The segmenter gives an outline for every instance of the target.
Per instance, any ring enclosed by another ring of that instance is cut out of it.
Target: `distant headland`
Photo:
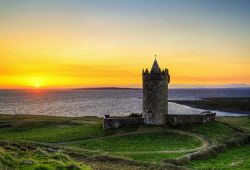
[[[91,88],[75,88],[71,90],[143,90],[140,88],[128,88],[114,87],[95,87]]]

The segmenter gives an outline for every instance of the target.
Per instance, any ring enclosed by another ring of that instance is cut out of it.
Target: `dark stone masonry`
[[[107,118],[104,118],[103,121],[103,128],[106,129],[111,129],[115,128],[126,127],[136,125],[140,125],[144,124],[144,119],[141,117],[119,117],[121,118],[117,117],[111,117]]]
[[[142,117],[109,117],[107,114],[103,120],[103,128],[106,129],[125,127],[127,126],[143,124],[154,125],[158,125],[168,127],[172,127],[179,126],[185,124],[191,124],[213,122],[215,119],[216,113],[212,113],[208,111],[202,113],[197,115],[188,115],[184,113],[183,115],[168,114],[168,85],[170,81],[170,76],[167,68],[161,70],[156,60],[156,58],[150,71],[146,69],[142,71],[143,87],[143,110]]]
[[[169,114],[165,116],[165,122],[166,122],[165,126],[168,127],[177,127],[186,124],[193,124],[206,123],[213,122],[215,119],[216,113],[211,113],[213,112],[205,111],[207,112],[203,112],[200,114],[195,115],[179,114]],[[145,124],[144,121],[145,120],[141,117],[109,117],[103,119],[103,128],[105,129],[109,129],[125,127],[136,125],[141,125]]]
[[[207,111],[196,115],[191,115],[183,114],[179,115],[175,114],[170,114],[166,115],[166,125],[170,127],[174,127],[179,126],[185,124],[191,124],[204,123],[213,122],[215,119],[216,113],[212,113],[212,112]]]

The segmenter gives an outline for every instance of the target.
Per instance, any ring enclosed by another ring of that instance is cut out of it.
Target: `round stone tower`
[[[148,69],[144,70],[144,68],[142,73],[143,81],[143,114],[144,122],[145,124],[158,125],[165,125],[165,115],[168,114],[168,84],[170,81],[170,77],[168,71],[168,69],[164,68],[166,69],[161,70],[158,64],[156,58],[151,69],[149,73]]]

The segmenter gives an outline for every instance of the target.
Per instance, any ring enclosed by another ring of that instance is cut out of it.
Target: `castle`
[[[142,73],[143,83],[143,116],[145,124],[160,125],[165,125],[165,117],[168,113],[168,84],[170,81],[170,77],[168,71],[168,69],[161,70],[156,59],[156,57],[152,67],[150,73],[147,68],[144,72],[144,69]]]
[[[141,116],[119,117],[110,117],[109,115],[105,115],[105,117],[103,120],[103,128],[106,129],[117,128],[127,126],[143,124],[164,126],[167,127],[174,127],[179,126],[185,124],[190,124],[201,123],[214,122],[216,114],[209,111],[206,111],[199,114],[193,115],[188,115],[184,113],[182,114],[168,114],[168,85],[170,81],[170,76],[167,68],[162,70],[159,66],[157,61],[155,57],[153,65],[150,71],[146,69],[142,71],[143,89],[143,112]]]

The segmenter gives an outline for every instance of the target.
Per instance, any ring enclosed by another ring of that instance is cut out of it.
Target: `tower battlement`
[[[168,69],[164,68],[166,69],[161,70],[157,73],[149,73],[148,68],[144,69],[146,70],[143,69],[142,73],[143,81],[150,80],[167,80],[169,83],[170,79],[169,73]]]

